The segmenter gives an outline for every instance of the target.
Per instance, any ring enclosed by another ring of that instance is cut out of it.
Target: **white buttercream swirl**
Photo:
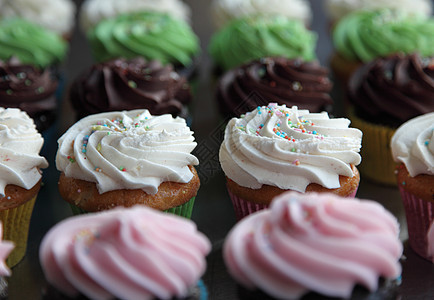
[[[73,298],[81,293],[91,299],[168,299],[186,297],[190,288],[195,286],[206,269],[205,257],[211,249],[210,241],[199,232],[192,221],[142,206],[136,206],[132,208],[118,208],[100,213],[83,215],[67,219],[57,224],[43,238],[40,248],[40,262],[48,282],[61,292]]]
[[[434,112],[411,119],[400,126],[396,131],[391,140],[391,144],[392,154],[395,161],[403,163],[412,177],[422,174],[434,175]]]
[[[75,23],[75,17],[76,7],[73,1],[69,0],[0,0],[0,17],[20,17],[33,22],[52,31],[53,31],[60,35],[66,35],[72,33],[72,30]]]
[[[58,141],[59,146],[56,158],[57,169],[69,177],[95,182],[100,193],[120,189],[141,189],[150,194],[156,194],[159,186],[162,182],[169,181],[187,184],[194,176],[188,166],[199,164],[198,159],[190,153],[197,146],[194,140],[193,133],[186,124],[185,120],[179,117],[175,118],[168,114],[159,116],[152,116],[148,110],[134,110],[130,111],[102,113],[88,116],[75,123]]]
[[[401,273],[399,259],[402,254],[402,245],[398,237],[399,225],[395,217],[375,201],[341,198],[333,194],[327,194],[287,192],[273,200],[270,208],[250,215],[242,220],[232,229],[224,243],[224,259],[231,275],[241,284],[249,289],[259,289],[278,299],[296,299],[311,291],[328,296],[349,299],[355,286],[359,284],[374,292],[378,288],[378,278],[396,279]]]
[[[224,140],[220,149],[220,163],[227,177],[242,186],[258,190],[264,184],[276,186],[282,189],[289,189],[304,192],[309,183],[317,183],[329,189],[340,187],[339,175],[350,177],[354,175],[350,165],[358,165],[361,161],[360,152],[362,132],[354,128],[349,128],[350,120],[343,118],[330,119],[327,113],[310,113],[306,110],[299,110],[295,107],[289,108],[271,103],[268,107],[260,107],[240,118],[234,118],[227,124]]]
[[[80,10],[80,25],[83,31],[86,32],[92,28],[93,28],[101,21],[105,19],[114,17],[121,14],[142,11],[153,11],[166,13],[177,19],[184,20],[182,21],[190,22],[191,10],[187,4],[180,0],[121,0],[123,1],[115,0],[86,0],[83,4]]]
[[[40,168],[47,168],[48,164],[45,158],[38,154],[43,145],[44,141],[41,135],[39,134],[33,121],[25,112],[15,108],[7,108],[9,109],[0,108],[0,195],[5,196],[5,187],[9,184],[16,185],[26,189],[30,189],[38,183],[42,176],[40,172]]]
[[[212,7],[212,12],[214,23],[219,29],[232,20],[245,16],[261,14],[266,15],[281,15],[293,19],[299,20],[308,25],[310,24],[312,17],[312,13],[309,1],[303,0],[214,0]]]

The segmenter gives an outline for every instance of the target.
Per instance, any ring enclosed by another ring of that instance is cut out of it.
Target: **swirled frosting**
[[[35,123],[38,131],[43,131],[55,120],[56,98],[55,93],[58,85],[58,81],[53,71],[47,68],[42,70],[35,67],[33,65],[20,63],[18,59],[14,58],[7,61],[0,60],[0,107],[18,108],[28,113]]]
[[[434,56],[434,18],[410,17],[400,11],[384,10],[364,11],[359,11],[352,13],[345,17],[337,24],[333,33],[333,42],[337,51],[347,59],[367,62],[376,58],[399,52],[409,54],[417,51],[423,56]]]
[[[17,18],[0,20],[0,60],[7,60],[14,56],[15,56],[23,63],[36,65],[42,67],[46,67],[60,62],[65,56],[67,46],[65,41],[56,34],[26,20]]]
[[[356,107],[358,113],[364,119],[390,126],[396,127],[408,120],[422,114],[434,111],[434,60],[422,59],[419,55],[415,54],[409,55],[397,54],[384,58],[379,58],[369,63],[358,69],[352,77],[349,83],[348,94],[349,99]]]
[[[308,30],[301,21],[292,20],[282,16],[270,16],[256,15],[233,20],[213,36],[210,43],[209,51],[216,65],[226,70],[236,67],[244,63],[257,59],[270,56],[281,56],[289,58],[300,58],[306,61],[311,61],[315,59],[315,49],[317,38],[316,34]]]
[[[339,175],[350,177],[354,175],[350,165],[357,165],[362,161],[359,153],[361,146],[362,131],[354,128],[348,128],[350,121],[344,118],[330,119],[326,112],[318,113],[310,113],[306,110],[300,110],[296,107],[288,108],[284,105],[268,104],[270,105],[260,107],[240,118],[232,118],[226,127],[224,140],[220,149],[220,161],[222,169],[228,178],[234,181],[239,185],[253,189],[259,189],[263,184],[275,186],[281,189],[288,189],[303,192],[310,183],[316,183],[328,189],[340,188]]]
[[[191,10],[187,4],[179,0],[161,0],[157,1],[153,0],[125,0],[121,1],[117,0],[85,0],[82,5],[80,11],[80,25],[83,31],[86,32],[93,28],[102,20],[115,17],[122,14],[140,11],[153,11],[165,13],[175,18],[186,22],[190,22]]]
[[[44,237],[40,247],[40,261],[47,281],[56,288],[72,298],[81,293],[91,299],[109,299],[113,298],[126,299],[170,299],[174,296],[185,297],[191,287],[195,285],[205,271],[206,265],[205,256],[209,253],[211,246],[209,240],[199,232],[192,221],[160,212],[139,205],[129,209],[118,208],[100,213],[69,218],[57,224]]]
[[[259,106],[266,105],[270,102],[275,102],[279,104],[284,104],[290,107],[295,105],[303,109],[307,109],[312,112],[320,112],[325,110],[328,105],[332,104],[332,100],[329,94],[333,85],[328,78],[328,71],[324,68],[320,66],[318,62],[304,62],[298,59],[291,60],[281,57],[277,58],[262,58],[233,69],[227,72],[222,78],[219,83],[217,91],[217,99],[219,103],[220,109],[225,115],[233,117],[238,116]]]
[[[6,264],[6,260],[11,251],[13,250],[15,246],[13,242],[9,241],[6,241],[2,239],[3,235],[3,227],[1,221],[0,224],[0,275],[1,277],[5,276],[9,276],[11,275],[11,271]]]
[[[149,110],[151,114],[158,115],[170,113],[176,116],[182,111],[183,105],[188,103],[191,99],[190,89],[186,78],[181,76],[175,71],[171,65],[163,66],[160,62],[156,61],[146,62],[142,57],[129,60],[121,59],[114,60],[104,63],[96,64],[74,81],[70,91],[70,101],[78,113],[78,119],[91,114],[102,112],[145,108]]]
[[[156,194],[160,183],[167,181],[186,183],[192,179],[193,175],[188,166],[198,164],[197,158],[190,153],[197,146],[194,141],[193,132],[188,128],[184,119],[178,117],[174,118],[170,115],[152,116],[148,110],[131,110],[133,111],[111,112],[91,115],[78,121],[62,135],[58,141],[59,146],[56,158],[57,169],[65,174],[66,176],[91,182],[95,182],[100,193],[120,189],[141,189],[150,194]]]
[[[245,16],[261,14],[266,15],[281,15],[291,19],[295,19],[301,21],[306,25],[310,24],[312,17],[312,11],[309,2],[305,0],[267,0],[214,0],[212,6],[213,20],[216,26],[220,28],[234,19],[240,18]]]
[[[1,197],[5,197],[5,189],[6,185],[11,184],[19,186],[26,189],[32,188],[42,177],[39,169],[49,167],[45,158],[40,156],[39,152],[43,145],[44,141],[42,137],[37,131],[34,122],[26,113],[15,108],[11,108],[5,109],[0,107],[0,193]]]
[[[350,13],[354,11],[361,10],[372,10],[386,8],[394,9],[398,9],[405,13],[412,15],[419,15],[429,17],[432,13],[432,4],[431,0],[325,0],[325,6],[330,17],[332,21],[336,21],[340,19]]]
[[[434,175],[434,112],[431,112],[412,119],[406,122],[399,127],[391,139],[391,148],[393,157],[396,162],[404,163],[409,173],[412,177],[422,174]]]
[[[76,7],[73,1],[69,0],[12,0],[14,1],[6,0],[0,0],[0,18],[19,17],[30,21],[48,29],[60,35],[69,35],[72,31],[75,21],[75,17]]]
[[[269,210],[262,210],[243,219],[230,232],[224,244],[224,258],[230,273],[239,283],[249,289],[259,289],[278,299],[296,299],[311,291],[327,296],[349,298],[355,285],[359,284],[374,292],[378,287],[378,278],[396,279],[401,274],[401,267],[398,261],[402,253],[402,245],[398,237],[399,225],[394,217],[379,204],[373,201],[341,198],[331,194],[319,194],[315,193],[301,194],[294,192],[287,192],[274,199]]]
[[[199,53],[199,42],[197,37],[187,23],[173,18],[162,13],[152,12],[138,12],[134,13],[121,15],[101,21],[94,29],[89,32],[88,36],[94,56],[97,61],[106,61],[117,57],[132,58],[141,56],[149,60],[157,59],[164,63],[171,63],[177,66],[189,66],[192,62],[192,58]]]

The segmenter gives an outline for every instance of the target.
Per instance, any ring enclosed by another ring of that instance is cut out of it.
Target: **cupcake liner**
[[[190,219],[191,217],[192,212],[195,200],[195,196],[188,201],[180,206],[174,207],[163,211],[169,213]],[[70,205],[73,215],[78,215],[85,214],[89,213],[89,212],[77,206],[70,203]]]
[[[239,197],[234,194],[228,189],[228,192],[231,199],[236,216],[236,217],[238,221],[248,215],[263,209],[268,208],[269,205],[263,204],[259,204],[252,202],[246,200]]]
[[[393,159],[390,147],[390,141],[396,129],[367,122],[357,117],[354,112],[350,111],[350,118],[354,127],[360,129],[363,133],[361,153],[362,161],[358,167],[363,176],[363,177],[375,182],[383,184],[396,186],[396,181],[395,172],[396,164]]]
[[[405,190],[400,184],[399,188],[403,202],[406,216],[409,238],[409,242],[411,247],[417,254],[426,259],[431,260],[428,256],[428,247],[427,234],[430,227],[434,221],[434,203],[432,202],[426,201]]]
[[[20,262],[25,255],[27,246],[28,235],[30,222],[33,209],[36,199],[37,195],[31,199],[23,204],[17,207],[0,211],[0,219],[3,225],[3,239],[6,240],[12,241],[15,243],[15,247],[8,257],[6,262],[10,269]]]

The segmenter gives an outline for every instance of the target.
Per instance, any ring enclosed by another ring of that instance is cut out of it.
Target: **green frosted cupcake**
[[[317,38],[316,34],[308,30],[301,21],[292,20],[282,16],[258,16],[247,17],[234,20],[213,36],[210,44],[209,51],[217,67],[227,70],[247,62],[264,57],[273,56],[281,56],[289,58],[301,58],[306,61],[311,61],[316,58],[315,49]]]
[[[193,62],[193,58],[199,54],[199,40],[187,23],[173,18],[165,14],[154,12],[138,12],[138,13],[118,15],[119,16],[101,21],[95,28],[88,33],[88,38],[90,42],[94,58],[99,62],[121,57],[126,58],[134,58],[138,56],[144,57],[148,60],[159,60],[164,63],[171,63],[176,66],[190,66]]]
[[[0,20],[0,60],[7,60],[13,56],[17,57],[21,62],[34,65],[41,67],[47,67],[59,63],[64,59],[67,49],[67,43],[58,35],[38,25],[19,18],[13,18]]]

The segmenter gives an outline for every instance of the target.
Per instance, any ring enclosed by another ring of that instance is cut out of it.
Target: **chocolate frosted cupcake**
[[[360,68],[352,77],[349,83],[348,97],[354,108],[350,116],[355,126],[363,131],[364,135],[362,151],[363,162],[360,167],[361,172],[368,178],[381,183],[396,184],[394,173],[395,165],[390,152],[390,140],[397,127],[408,120],[417,116],[434,111],[434,60],[422,59],[418,54],[406,55],[400,54],[376,60]]]
[[[58,86],[58,80],[54,72],[50,69],[39,69],[32,65],[28,64],[22,64],[17,58],[13,58],[7,61],[0,60],[0,106],[7,108],[18,108],[28,113],[35,123],[39,132],[42,132],[52,125],[55,119],[55,112],[57,105],[55,92]]]
[[[284,104],[290,107],[295,105],[302,109],[307,109],[312,112],[320,112],[324,110],[328,110],[328,106],[332,104],[332,100],[329,93],[333,85],[327,77],[328,72],[325,68],[321,67],[317,61],[311,62],[304,62],[299,59],[289,59],[281,57],[276,57],[272,58],[264,58],[247,63],[240,67],[232,69],[225,74],[220,81],[217,92],[217,98],[220,110],[223,115],[230,117],[238,117],[247,111],[250,111],[259,106],[267,105],[270,102],[275,102],[282,106]]]
[[[70,95],[70,100],[77,113],[77,118],[79,119],[91,114],[113,111],[146,108],[154,115],[160,115],[169,113],[175,116],[185,114],[186,106],[191,100],[190,88],[185,77],[181,76],[173,69],[172,65],[163,66],[159,61],[146,61],[142,58],[135,58],[130,60],[122,59],[117,59],[104,63],[96,64],[76,79],[71,88]]]

